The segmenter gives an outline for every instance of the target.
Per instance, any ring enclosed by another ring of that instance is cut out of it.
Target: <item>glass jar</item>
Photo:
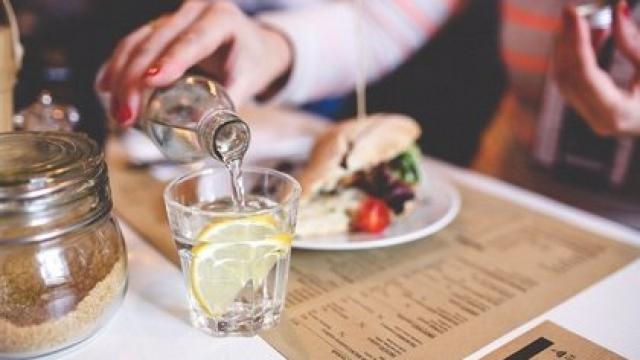
[[[167,87],[154,89],[149,96],[140,118],[143,129],[165,156],[169,159],[182,162],[191,162],[209,156],[225,164],[243,157],[248,148],[250,140],[250,130],[247,124],[237,116],[232,102],[223,87],[214,81],[203,76],[186,75]]]
[[[22,132],[0,134],[0,358],[20,358],[37,356],[59,350],[85,339],[98,330],[113,314],[123,299],[127,281],[126,250],[119,228],[111,213],[112,205],[105,162],[97,144],[84,135],[68,133],[50,133]]]

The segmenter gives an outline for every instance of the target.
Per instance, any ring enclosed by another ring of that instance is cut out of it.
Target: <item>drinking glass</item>
[[[284,308],[291,244],[295,228],[296,215],[301,188],[297,181],[288,175],[273,170],[258,168],[244,168],[241,183],[245,190],[245,204],[234,204],[232,196],[231,177],[227,168],[215,167],[196,171],[176,179],[167,186],[164,195],[170,227],[177,246],[188,293],[192,323],[196,327],[214,336],[225,336],[229,335],[250,336],[255,335],[257,331],[275,326]]]

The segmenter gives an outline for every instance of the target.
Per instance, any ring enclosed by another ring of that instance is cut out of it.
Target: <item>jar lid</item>
[[[58,237],[75,230],[85,228],[111,210],[111,204],[106,167],[102,153],[97,144],[85,135],[69,133],[47,132],[17,132],[13,133],[0,133],[0,243],[19,243],[45,240]]]
[[[103,159],[102,154],[96,143],[85,135],[69,133],[41,132],[0,133],[0,200],[37,197],[84,180],[101,170]]]

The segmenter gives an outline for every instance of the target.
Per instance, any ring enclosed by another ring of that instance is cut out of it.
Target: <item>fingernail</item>
[[[131,118],[132,117],[132,113],[131,109],[128,105],[124,105],[118,106],[116,116],[118,121],[123,124],[127,123]]]
[[[150,67],[149,67],[145,73],[146,78],[147,77],[151,77],[156,75],[160,72],[161,68],[161,66],[159,65],[154,65]]]
[[[630,17],[631,13],[631,11],[630,6],[629,6],[627,1],[625,0],[623,0],[621,3],[622,10],[623,14],[627,17]]]

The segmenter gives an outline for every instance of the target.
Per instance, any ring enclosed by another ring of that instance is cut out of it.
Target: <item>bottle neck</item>
[[[248,148],[250,141],[250,130],[247,124],[237,116],[235,112],[228,110],[214,110],[205,114],[199,122],[197,127],[198,141],[202,149],[214,158],[226,164],[232,161],[242,159]]]

